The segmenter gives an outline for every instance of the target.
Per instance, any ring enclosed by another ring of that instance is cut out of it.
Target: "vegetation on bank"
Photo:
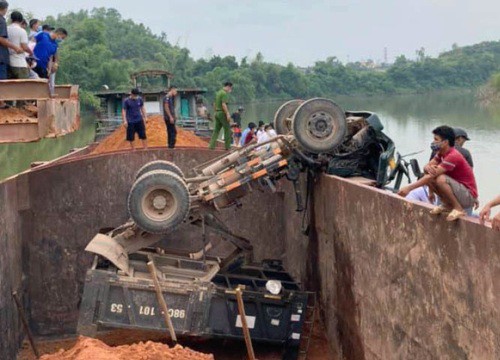
[[[490,79],[486,85],[482,86],[478,89],[478,97],[480,101],[483,105],[500,105],[500,72],[496,73],[496,74],[492,75]]]
[[[306,69],[289,64],[285,66],[266,62],[260,53],[253,59],[244,58],[238,62],[234,56],[215,56],[210,59],[192,59],[189,50],[170,43],[167,34],[154,35],[146,26],[122,18],[117,10],[100,8],[95,10],[63,14],[55,18],[48,18],[46,22],[65,27],[71,35],[60,50],[61,66],[58,75],[58,83],[78,83],[84,91],[82,101],[93,102],[89,92],[99,90],[105,85],[112,89],[128,89],[130,85],[129,73],[146,69],[165,69],[175,74],[174,84],[189,87],[195,86],[208,88],[210,96],[218,89],[223,81],[230,79],[235,85],[233,96],[238,103],[267,98],[301,98],[342,94],[386,94],[420,92],[435,90],[475,88],[485,83],[496,72],[500,72],[500,41],[480,43],[472,46],[460,47],[454,45],[452,49],[434,58],[425,55],[425,49],[419,49],[416,61],[400,55],[392,65],[374,69],[363,67],[358,63],[343,64],[334,56],[318,62]]]

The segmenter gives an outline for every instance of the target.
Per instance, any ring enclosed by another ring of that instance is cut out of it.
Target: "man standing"
[[[143,101],[140,96],[140,89],[132,89],[129,97],[123,102],[122,119],[126,129],[126,139],[130,144],[132,150],[135,150],[134,139],[135,141],[135,134],[137,133],[142,142],[144,148],[147,149],[147,145],[146,128],[145,124],[147,116]]]
[[[11,14],[11,19],[12,23],[8,28],[9,41],[16,46],[20,47],[31,56],[34,54],[28,45],[28,36],[26,31],[20,26],[23,21],[23,15],[17,11],[13,11]],[[10,55],[9,59],[10,63],[8,70],[9,79],[29,79],[29,70],[25,53],[19,54],[15,51],[9,49]]]
[[[163,106],[164,120],[166,124],[167,131],[167,135],[168,147],[172,149],[175,148],[177,131],[176,126],[175,108],[174,104],[175,102],[175,98],[177,95],[177,88],[174,86],[170,86],[168,92],[163,100]]]
[[[6,21],[5,17],[7,13],[9,5],[7,1],[3,0],[0,0],[0,81],[5,80],[9,77],[7,75],[10,58],[9,49],[13,50],[15,53],[20,54],[24,53],[23,49],[11,43],[8,39],[8,33]],[[0,109],[4,109],[6,106],[4,102],[0,100]]]
[[[475,178],[472,169],[463,156],[454,148],[455,142],[455,134],[452,128],[447,126],[441,126],[433,130],[434,137],[434,141],[431,145],[432,149],[437,151],[437,155],[425,166],[424,170],[426,174],[416,182],[402,188],[398,193],[401,196],[406,197],[410,191],[427,184],[433,193],[439,196],[443,204],[433,209],[430,214],[436,215],[445,212],[450,212],[446,221],[454,221],[466,214],[463,208],[469,208],[477,204],[478,193]]]
[[[229,102],[229,98],[228,94],[232,91],[233,85],[231,82],[226,82],[221,90],[217,92],[215,100],[215,127],[209,146],[210,149],[215,149],[216,143],[221,129],[224,128],[224,137],[225,149],[228,150],[230,149],[232,139],[230,125],[232,122],[228,107]]]
[[[49,63],[51,59],[57,52],[59,43],[65,39],[68,35],[67,31],[63,28],[59,28],[54,31],[49,33],[44,30],[35,36],[37,43],[34,50],[34,54],[37,59],[37,67],[33,70],[41,77],[39,78],[49,79]],[[52,64],[51,71],[57,71],[59,65],[58,65],[57,59]]]

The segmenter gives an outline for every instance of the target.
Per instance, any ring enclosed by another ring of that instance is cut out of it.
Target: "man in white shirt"
[[[22,48],[27,53],[32,56],[33,54],[32,50],[28,46],[28,36],[26,30],[22,28],[21,24],[23,21],[23,15],[17,11],[13,11],[11,14],[11,18],[12,24],[8,28],[8,38],[11,43],[18,47]],[[10,79],[29,79],[29,69],[26,60],[26,53],[18,53],[10,49],[9,52],[9,63],[8,71]]]

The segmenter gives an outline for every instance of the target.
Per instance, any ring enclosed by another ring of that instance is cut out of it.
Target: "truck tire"
[[[296,110],[304,101],[302,100],[292,100],[287,102],[280,107],[275,114],[274,121],[274,127],[278,135],[286,135],[291,133],[292,129],[291,125],[291,121],[286,120],[292,118]]]
[[[190,207],[190,199],[188,189],[184,180],[174,173],[170,171],[160,170],[154,170],[146,173],[136,180],[131,189],[128,198],[128,208],[129,214],[138,227],[147,232],[155,234],[164,234],[172,232],[185,220],[189,213]]]
[[[170,171],[177,175],[183,179],[185,178],[183,172],[178,166],[171,162],[163,160],[157,160],[148,163],[141,167],[136,174],[134,179],[136,180],[146,173],[151,171],[160,170]]]
[[[331,100],[320,98],[315,98],[305,102],[298,107],[294,114],[292,126],[293,134],[301,146],[307,151],[315,154],[328,152],[332,151],[343,142],[347,128],[345,112],[336,104]]]

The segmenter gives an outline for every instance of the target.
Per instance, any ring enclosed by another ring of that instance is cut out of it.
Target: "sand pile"
[[[162,116],[160,115],[148,117],[146,125],[146,131],[149,148],[150,147],[166,146],[167,142],[166,126]],[[130,144],[125,140],[126,134],[126,128],[122,125],[98,145],[92,154],[99,154],[119,150],[125,150],[130,149]],[[208,143],[197,136],[191,131],[184,130],[178,127],[177,128],[177,139],[176,146],[191,147],[208,147]],[[136,147],[139,148],[142,146],[136,135]]]
[[[17,108],[13,107],[8,109],[0,109],[0,123],[17,123],[32,122],[37,120],[37,115],[38,109],[34,106],[27,106],[24,108]]]
[[[214,360],[213,355],[203,354],[178,345],[173,348],[169,348],[169,346],[164,344],[149,341],[145,343],[141,342],[137,344],[111,347],[99,340],[85,337],[80,337],[75,346],[71,349],[66,351],[62,350],[52,355],[43,355],[39,360],[175,360]]]

